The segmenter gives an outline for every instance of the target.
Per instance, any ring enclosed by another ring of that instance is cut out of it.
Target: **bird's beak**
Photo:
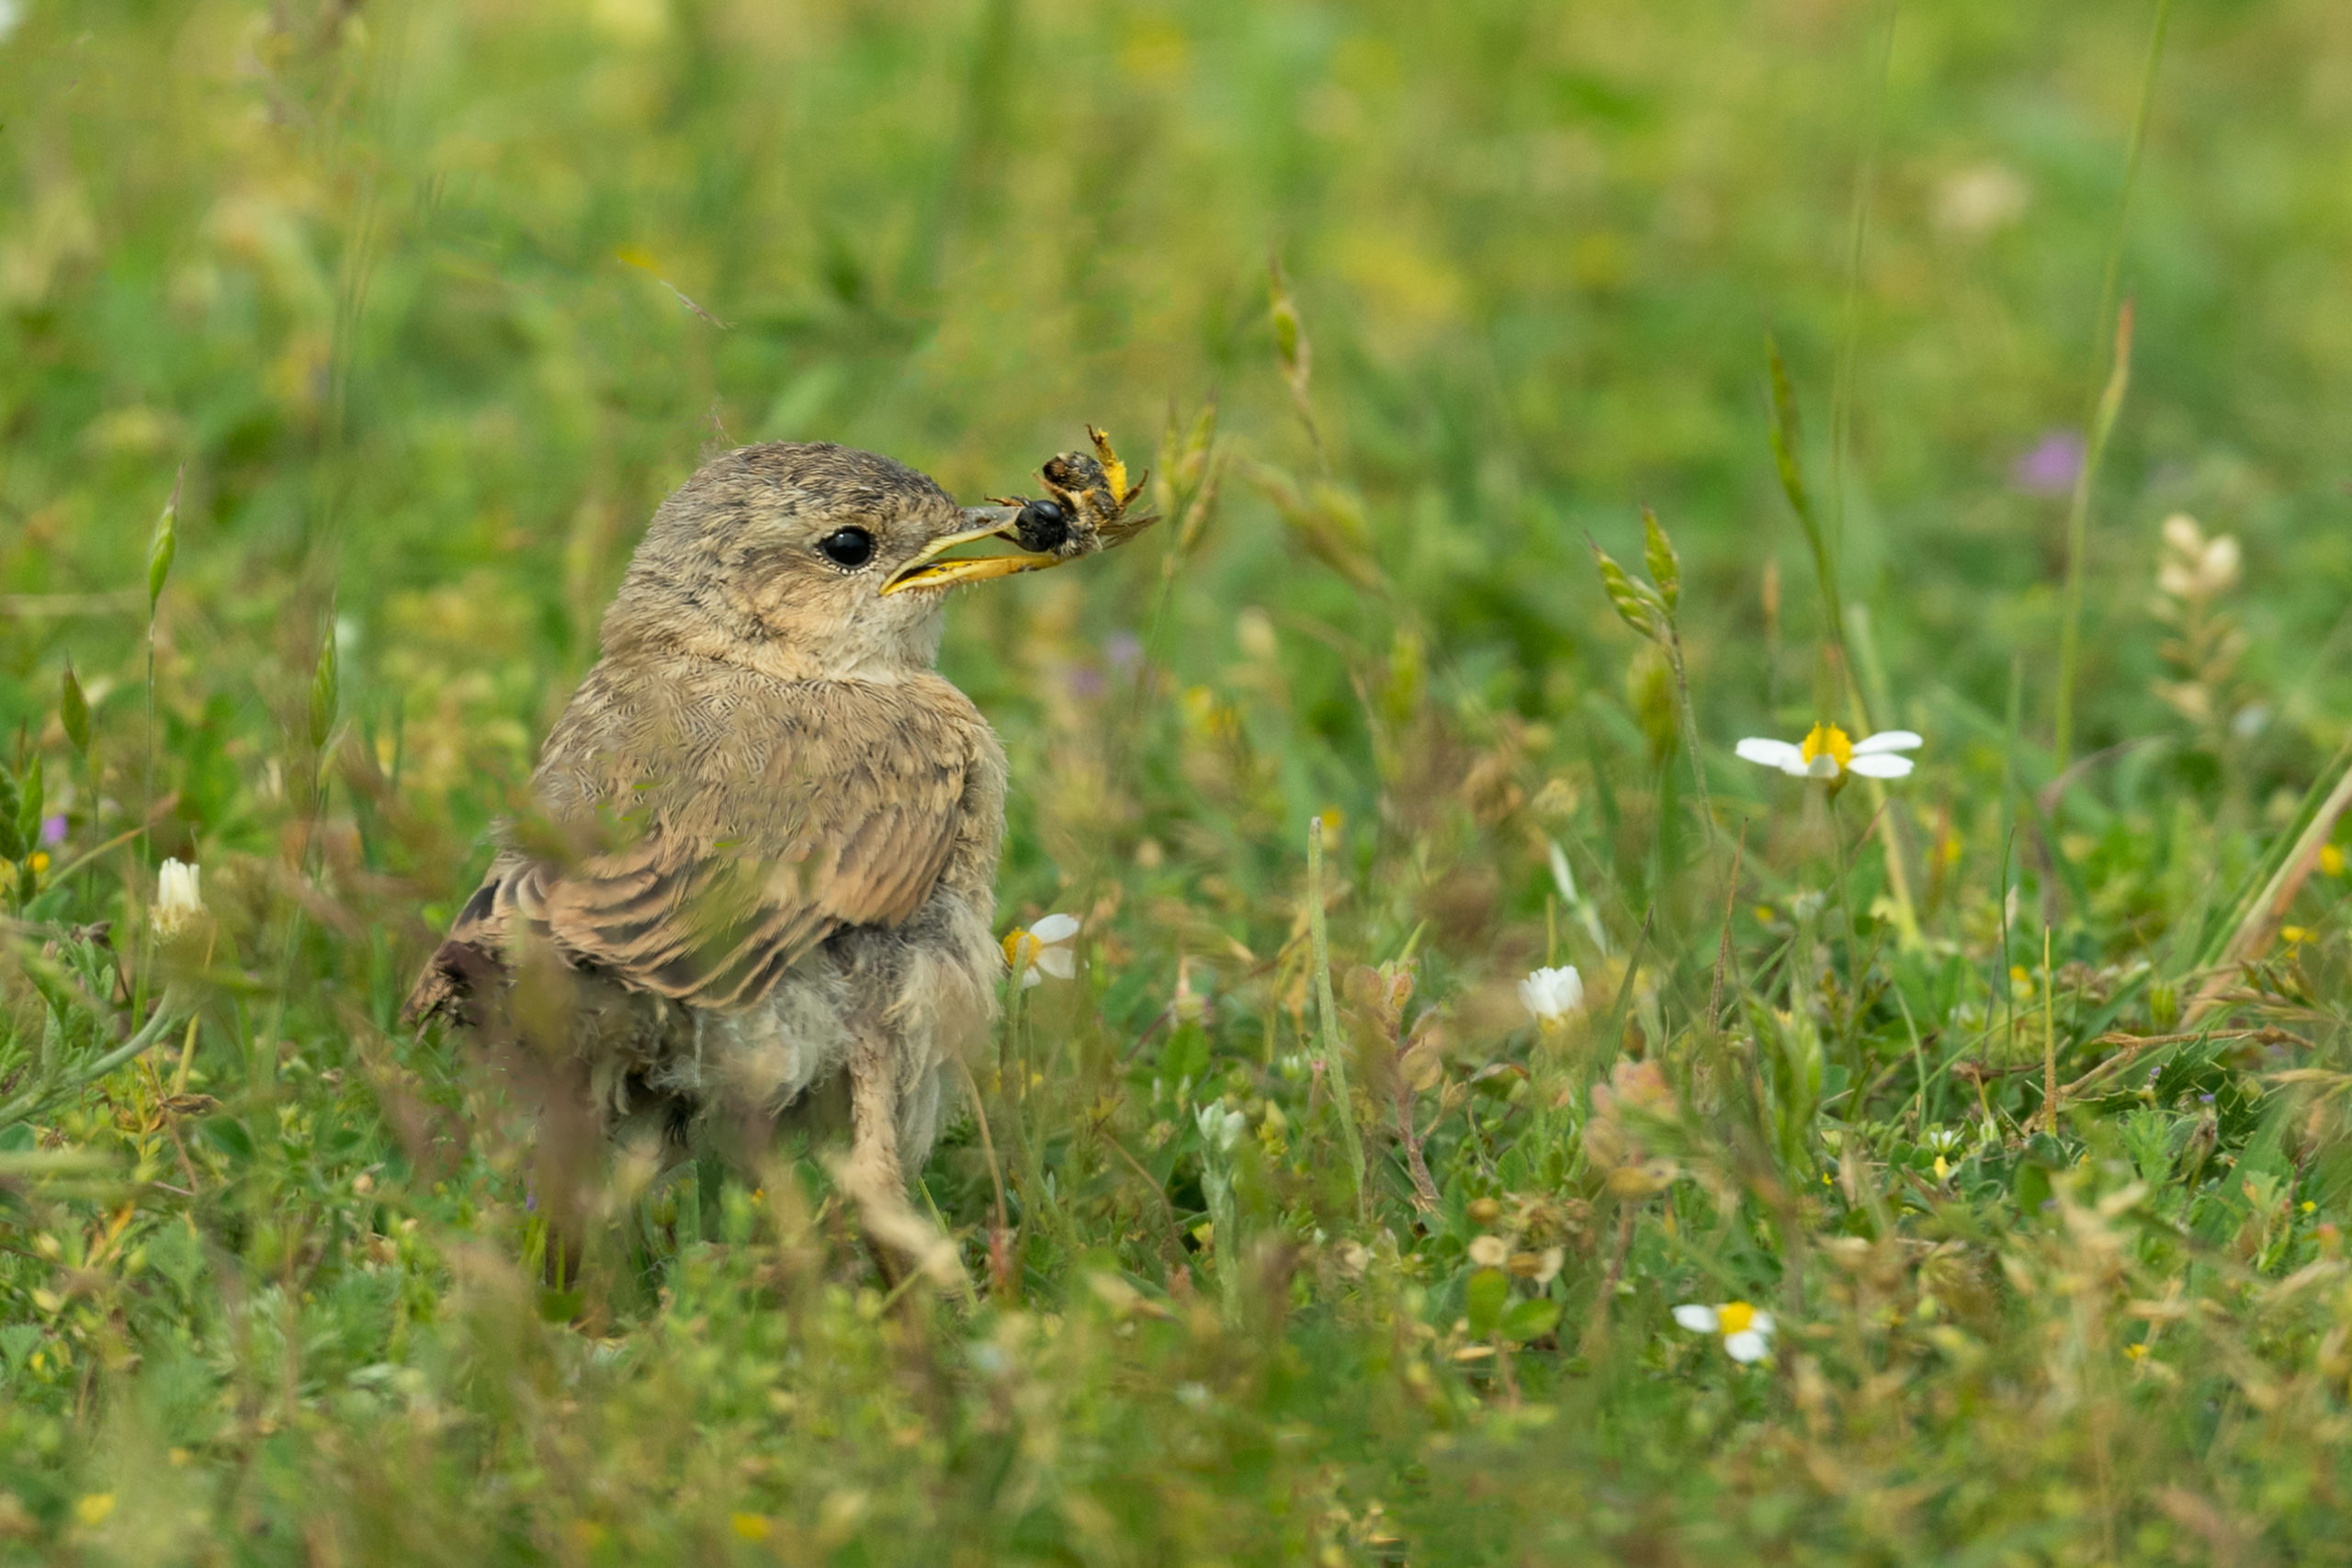
[[[1023,551],[1009,555],[991,555],[946,559],[941,558],[960,547],[992,538],[1018,542],[1013,524],[1021,509],[1010,505],[963,508],[965,528],[934,540],[884,583],[878,593],[886,595],[914,587],[934,588],[1001,578],[1063,564],[1064,557]]]

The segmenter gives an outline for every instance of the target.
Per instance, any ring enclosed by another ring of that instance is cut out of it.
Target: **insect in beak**
[[[967,527],[933,540],[878,590],[883,596],[913,587],[939,587],[986,581],[1063,564],[1062,556],[1023,550],[1013,554],[971,556],[950,559],[942,558],[959,547],[992,539],[1020,543],[1017,523],[1023,508],[1012,506],[979,506],[962,509]]]
[[[1159,519],[1155,515],[1131,515],[1130,505],[1143,493],[1140,478],[1133,486],[1106,434],[1090,425],[1088,430],[1096,456],[1065,453],[1048,460],[1040,471],[1050,496],[962,509],[963,528],[933,541],[880,587],[883,595],[915,587],[943,587],[1040,570],[1125,544]],[[950,558],[951,551],[992,538],[1015,545],[1015,553]]]

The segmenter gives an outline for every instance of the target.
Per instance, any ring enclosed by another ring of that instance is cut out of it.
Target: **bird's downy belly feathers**
[[[764,1117],[775,1116],[843,1070],[859,1038],[868,1035],[889,1042],[899,1093],[900,1140],[910,1164],[920,1164],[937,1134],[944,1108],[956,1102],[954,1059],[984,1044],[996,1012],[996,982],[1003,965],[985,910],[961,891],[942,885],[915,919],[895,929],[851,928],[840,931],[783,975],[762,1004],[734,1014],[693,1008],[694,1032],[647,1076],[648,1087],[710,1109],[722,1103]]]

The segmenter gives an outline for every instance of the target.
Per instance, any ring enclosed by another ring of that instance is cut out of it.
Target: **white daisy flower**
[[[1725,1353],[1739,1363],[1755,1363],[1768,1358],[1775,1325],[1771,1314],[1742,1301],[1718,1304],[1683,1303],[1672,1308],[1676,1324],[1691,1332],[1721,1335]]]
[[[1525,1007],[1539,1024],[1547,1027],[1556,1025],[1571,1013],[1581,1010],[1584,1004],[1584,987],[1578,971],[1573,966],[1538,968],[1519,983],[1519,994]]]
[[[1059,912],[1047,914],[1028,929],[1016,928],[1004,938],[1003,948],[1009,964],[1021,970],[1023,988],[1038,985],[1046,975],[1065,981],[1075,977],[1076,961],[1073,942],[1081,928],[1079,918]]]
[[[205,912],[199,887],[200,867],[167,858],[161,867],[157,897],[150,914],[157,935],[167,942],[176,937]]]
[[[1735,749],[1738,757],[1799,777],[1825,780],[1836,787],[1849,774],[1889,780],[1907,775],[1915,767],[1911,759],[1895,754],[1917,749],[1925,743],[1919,735],[1906,730],[1882,731],[1856,743],[1838,725],[1818,723],[1801,744],[1766,738],[1746,738]]]

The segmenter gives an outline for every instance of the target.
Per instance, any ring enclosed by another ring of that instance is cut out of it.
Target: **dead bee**
[[[1069,511],[1052,498],[1023,502],[1013,525],[1023,550],[1038,553],[1058,553],[1071,537]]]
[[[1129,485],[1125,467],[1104,433],[1090,424],[1087,428],[1095,454],[1062,453],[1042,464],[1041,477],[1049,494],[1043,499],[1000,498],[999,504],[1016,508],[1012,529],[1024,550],[1066,559],[1123,544],[1158,519],[1148,516],[1128,519],[1127,508],[1142,493],[1145,474]]]
[[[901,574],[881,591],[887,593],[918,581],[970,581],[1035,570],[1122,545],[1159,520],[1153,513],[1131,515],[1129,509],[1142,493],[1145,474],[1132,483],[1106,433],[1088,425],[1093,453],[1062,452],[1042,465],[1041,477],[1047,493],[1044,498],[996,498],[994,504],[964,508],[969,528],[932,547],[944,558],[950,548],[987,539],[1019,545],[1021,554],[940,558]]]

